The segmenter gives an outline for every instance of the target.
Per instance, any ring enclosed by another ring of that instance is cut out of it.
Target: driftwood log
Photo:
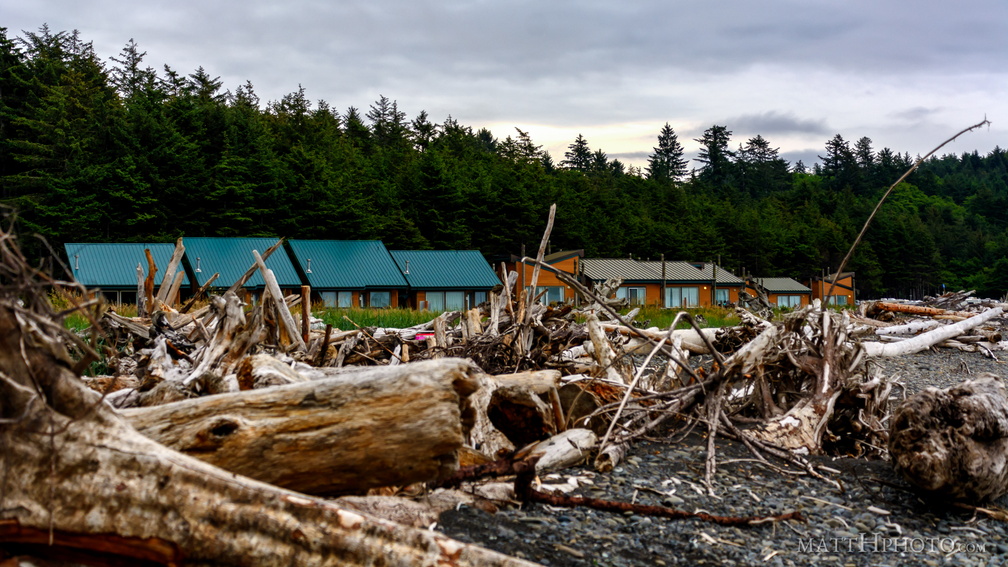
[[[136,432],[73,373],[62,342],[52,336],[60,328],[29,308],[18,306],[15,298],[0,298],[0,448],[0,460],[5,474],[0,475],[0,545],[26,552],[100,564],[169,565],[523,565],[528,563],[471,545],[462,544],[431,531],[419,530],[344,510],[330,503],[239,476],[162,446]]]
[[[457,469],[459,452],[472,421],[472,412],[467,410],[467,397],[479,387],[479,374],[467,361],[447,358],[389,367],[377,367],[324,379],[256,390],[202,397],[151,407],[122,410],[123,416],[142,434],[166,446],[229,471],[308,494],[325,495],[366,492],[369,488],[442,480]]]
[[[894,467],[911,484],[928,493],[946,499],[981,501],[995,499],[1008,492],[1008,390],[999,378],[989,373],[946,389],[929,388],[911,397],[894,410],[890,427],[889,450]]]

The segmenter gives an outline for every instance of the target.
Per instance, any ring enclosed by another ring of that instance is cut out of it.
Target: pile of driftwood
[[[738,438],[760,459],[785,459],[832,483],[809,455],[885,456],[889,450],[911,480],[915,469],[900,462],[919,462],[921,434],[900,442],[897,434],[935,426],[923,405],[904,404],[893,420],[894,382],[869,362],[874,357],[933,346],[953,338],[994,352],[999,342],[962,340],[970,331],[1002,315],[1002,304],[898,344],[877,341],[888,334],[872,319],[813,305],[773,322],[740,308],[741,325],[724,329],[701,329],[685,311],[676,317],[689,328],[640,329],[601,293],[563,275],[589,308],[548,307],[515,287],[516,274],[505,274],[485,305],[465,312],[445,314],[411,329],[359,328],[348,332],[312,325],[304,296],[283,296],[259,254],[250,259],[250,274],[259,269],[268,285],[255,306],[243,305],[233,289],[212,297],[203,309],[167,304],[170,291],[154,293],[150,265],[144,281],[148,317],[124,318],[95,301],[78,305],[95,323],[86,338],[66,332],[47,301],[48,290],[74,288],[27,267],[10,234],[0,236],[0,338],[0,464],[0,540],[6,549],[88,556],[121,556],[158,564],[237,563],[254,548],[259,564],[519,564],[523,562],[417,528],[436,521],[438,511],[463,500],[484,506],[515,498],[569,506],[588,503],[532,489],[534,474],[587,461],[603,472],[615,467],[634,440],[660,429],[671,432],[699,425],[708,431],[707,488],[716,492],[717,438]],[[792,519],[797,515],[736,518],[663,509],[662,516],[741,524]],[[960,439],[1008,438],[1008,421],[978,416],[987,429],[960,430]],[[986,474],[984,491],[964,491],[965,496],[990,497],[1007,484]],[[100,358],[112,369],[108,375],[81,379],[81,370]],[[980,412],[957,390],[940,403]],[[529,287],[534,290],[552,223],[552,213]],[[1004,388],[985,381],[974,395],[1004,397]],[[512,486],[477,481],[502,477],[515,480]],[[592,503],[608,510],[628,503]]]

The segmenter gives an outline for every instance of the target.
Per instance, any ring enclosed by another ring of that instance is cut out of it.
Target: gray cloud
[[[499,123],[545,125],[558,131],[558,140],[536,139],[536,143],[554,147],[571,142],[579,131],[621,124],[650,124],[651,139],[635,134],[636,147],[590,136],[592,145],[628,161],[646,157],[662,124],[670,122],[687,148],[710,124],[726,124],[738,137],[762,134],[784,152],[800,152],[840,131],[848,140],[868,135],[880,145],[923,153],[922,142],[987,111],[995,123],[990,135],[973,142],[981,147],[1005,146],[1006,131],[994,114],[1008,98],[1008,4],[1002,0],[979,0],[965,4],[934,0],[920,0],[912,6],[872,0],[773,1],[627,0],[623,2],[507,0],[343,0],[173,0],[66,2],[62,0],[0,0],[0,11],[11,36],[47,24],[55,31],[78,29],[104,59],[116,55],[131,37],[148,53],[145,63],[159,70],[166,64],[186,75],[201,66],[232,90],[250,79],[263,102],[277,100],[303,85],[310,100],[325,100],[335,108],[366,107],[384,93],[412,116],[424,109],[438,122],[449,115],[473,127]]]
[[[830,130],[824,119],[800,119],[791,112],[768,111],[760,113],[743,115],[727,119],[726,123],[730,129],[766,135],[779,134],[789,134],[793,133],[823,135],[829,134]]]

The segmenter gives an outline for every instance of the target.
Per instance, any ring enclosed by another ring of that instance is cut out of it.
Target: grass
[[[667,329],[673,322],[676,316],[682,311],[689,313],[697,322],[701,328],[715,328],[733,326],[739,324],[739,320],[732,309],[717,306],[688,308],[662,308],[655,306],[643,306],[635,317],[638,326],[645,327],[655,327]],[[682,318],[675,328],[680,329],[690,328],[692,326]],[[630,309],[624,309],[621,313],[626,314]]]
[[[409,309],[394,308],[378,309],[352,308],[320,308],[313,310],[313,314],[327,324],[331,324],[335,329],[344,330],[351,330],[359,327],[376,327],[405,328],[428,322],[437,317],[441,313],[426,311],[420,311]]]

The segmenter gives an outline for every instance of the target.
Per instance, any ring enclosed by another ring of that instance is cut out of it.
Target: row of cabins
[[[791,308],[805,306],[817,299],[838,305],[853,305],[855,300],[853,272],[840,273],[836,284],[830,292],[833,275],[814,277],[803,283],[784,277],[751,278],[743,279],[713,263],[673,261],[646,261],[630,258],[585,258],[582,250],[556,252],[544,257],[543,261],[552,270],[541,270],[536,283],[536,293],[541,294],[546,302],[576,302],[576,292],[554,273],[558,271],[573,275],[589,287],[614,279],[622,280],[622,284],[616,291],[616,297],[627,300],[630,305],[646,305],[670,308],[721,305],[738,302],[741,290],[756,296],[756,284],[763,287],[771,304]],[[518,272],[520,286],[531,285],[535,263],[512,255],[506,263],[507,269]]]
[[[311,288],[312,300],[331,307],[404,307],[437,311],[468,309],[487,300],[489,291],[501,283],[499,275],[477,250],[388,250],[381,241],[299,240],[288,240],[265,261],[285,292],[299,292],[304,285]],[[556,252],[543,258],[549,268],[540,270],[534,291],[544,303],[577,302],[576,292],[554,273],[562,270],[590,287],[612,279],[623,280],[615,295],[631,304],[674,308],[736,303],[742,290],[755,294],[752,284],[757,281],[767,291],[770,302],[781,307],[800,307],[826,295],[832,276],[801,283],[789,278],[757,278],[746,281],[714,264],[673,261],[645,261],[628,258],[585,258],[582,250]],[[108,300],[119,304],[136,302],[139,272],[146,273],[148,249],[158,269],[153,280],[158,287],[175,247],[173,243],[69,243],[64,245],[72,278],[89,288],[99,288]],[[184,238],[185,251],[180,265],[179,301],[190,296],[216,276],[211,285],[220,290],[239,280],[253,263],[253,249],[263,253],[278,242],[274,238]],[[518,272],[518,286],[525,288],[532,286],[534,262],[513,256],[498,259],[502,270]],[[853,274],[842,274],[829,301],[839,304],[854,303]],[[266,286],[258,271],[242,287],[247,300],[254,302]]]

